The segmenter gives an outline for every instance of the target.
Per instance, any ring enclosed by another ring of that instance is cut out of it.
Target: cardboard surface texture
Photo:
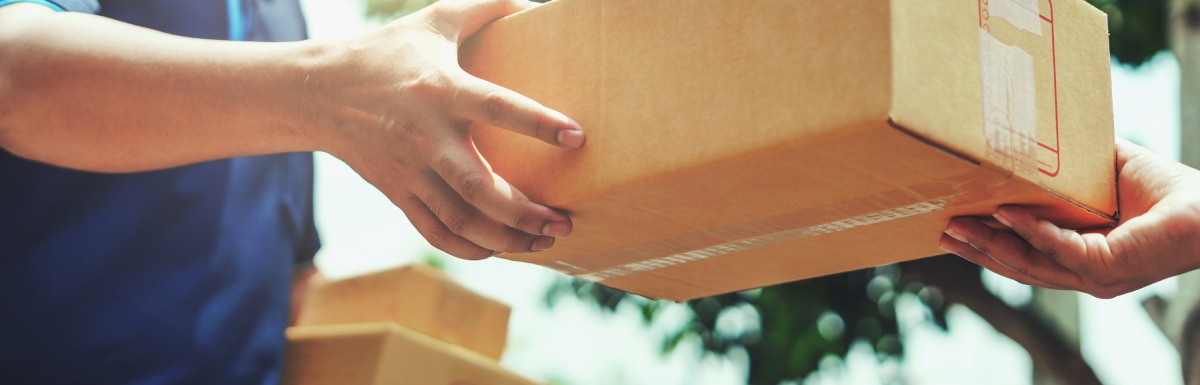
[[[536,384],[501,367],[495,362],[473,351],[446,343],[392,323],[381,322],[356,324],[292,327],[287,330],[288,343],[281,381],[282,385],[451,385],[459,382],[483,385],[531,385]]]
[[[297,320],[297,326],[326,325],[389,321],[448,343],[462,346],[498,361],[504,349],[510,308],[506,305],[472,292],[450,280],[443,272],[424,264],[415,264],[343,280],[329,281],[318,275],[311,281]]]
[[[650,297],[683,300],[940,254],[937,242],[949,218],[961,215],[990,215],[999,204],[1030,204],[1038,215],[1071,228],[1106,226],[1117,216],[1109,56],[1106,15],[1080,0],[800,0],[710,1],[558,0],[492,23],[463,46],[460,62],[468,72],[530,97],[577,120],[589,135],[584,149],[564,150],[494,127],[471,127],[477,146],[496,172],[534,200],[572,212],[576,230],[546,252],[502,257],[540,265]]]

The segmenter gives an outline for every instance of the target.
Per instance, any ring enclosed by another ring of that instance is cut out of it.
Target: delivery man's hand
[[[1051,223],[1034,217],[1019,207],[1001,207],[994,216],[1000,222],[1011,227],[1017,235],[993,229],[977,219],[962,217],[953,219],[939,242],[942,248],[980,265],[996,273],[1026,284],[1055,289],[1077,290],[1102,298],[1112,298],[1169,277],[1200,268],[1200,172],[1160,156],[1127,141],[1117,140],[1118,193],[1122,219],[1114,229],[1078,232],[1062,229]]]
[[[400,207],[420,232],[434,246],[459,258],[480,259],[500,253],[536,252],[549,248],[555,239],[570,234],[573,225],[567,215],[532,202],[493,171],[477,151],[467,130],[472,121],[495,126],[540,139],[548,144],[570,149],[582,146],[585,138],[578,124],[561,114],[511,91],[469,75],[459,67],[457,55],[459,43],[490,21],[530,7],[528,0],[450,0],[437,3],[339,48],[340,67],[312,75],[324,91],[319,105],[327,109],[320,115],[334,119],[326,124],[334,128],[328,142],[336,145],[327,150],[347,163]]]
[[[88,14],[56,12],[45,6],[23,3],[0,7],[0,148],[18,156],[63,167],[100,172],[138,172],[235,157],[303,151],[326,151],[342,159],[391,199],[433,245],[460,258],[479,259],[503,252],[542,251],[573,230],[567,215],[531,202],[493,172],[475,148],[467,129],[474,122],[514,131],[565,148],[578,148],[586,141],[580,127],[568,118],[529,99],[463,72],[456,57],[460,43],[488,22],[530,7],[527,0],[446,0],[356,39],[341,41],[308,41],[280,43],[219,41],[179,37]]]

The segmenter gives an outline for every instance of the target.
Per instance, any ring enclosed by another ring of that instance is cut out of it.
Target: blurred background
[[[524,375],[563,385],[678,384],[966,384],[1107,385],[1183,384],[1183,363],[1196,360],[1188,343],[1192,321],[1187,316],[1200,296],[1200,278],[1183,275],[1108,301],[1074,293],[1038,290],[986,272],[957,258],[938,257],[681,303],[650,301],[573,279],[540,267],[497,259],[469,263],[451,258],[430,247],[393,204],[339,160],[322,153],[317,155],[316,220],[324,244],[315,263],[328,277],[342,278],[419,261],[432,262],[472,289],[511,305],[513,310],[504,365]],[[1109,14],[1113,48],[1112,79],[1117,134],[1171,158],[1200,162],[1200,136],[1191,136],[1200,120],[1200,107],[1200,33],[1200,8],[1194,0],[1089,0]],[[434,0],[302,0],[313,39],[336,39],[354,36],[429,4]],[[1194,144],[1181,148],[1181,126],[1188,141]]]

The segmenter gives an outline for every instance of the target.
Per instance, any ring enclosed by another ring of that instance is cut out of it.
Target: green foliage
[[[425,254],[422,258],[422,262],[439,270],[445,270],[445,255],[439,252],[434,252],[430,251]]]
[[[1089,0],[1089,2],[1106,13],[1109,19],[1111,53],[1120,63],[1137,66],[1149,61],[1158,52],[1169,49],[1168,20],[1169,0]]]
[[[942,294],[935,288],[927,287],[911,276],[903,274],[898,264],[800,281],[755,290],[709,297],[686,302],[691,318],[683,327],[665,338],[662,345],[665,354],[685,340],[698,339],[707,355],[725,356],[735,349],[744,350],[749,358],[749,385],[773,385],[788,381],[800,381],[818,368],[821,360],[828,355],[845,356],[854,342],[865,341],[873,346],[880,359],[901,357],[904,353],[896,317],[896,299],[902,295],[915,295],[933,314],[932,322],[945,328]],[[667,303],[654,301],[579,279],[560,279],[547,291],[546,302],[551,308],[563,296],[575,297],[595,304],[604,310],[614,311],[625,302],[638,307],[647,323],[651,323]],[[743,323],[746,327],[729,327]]]

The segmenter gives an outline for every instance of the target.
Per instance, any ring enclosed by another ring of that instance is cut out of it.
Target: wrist
[[[343,66],[339,48],[337,44],[326,41],[309,40],[295,43],[294,49],[287,55],[284,85],[281,89],[288,98],[290,110],[288,114],[293,117],[296,139],[307,151],[320,151],[336,153],[341,141],[337,132],[339,119],[333,95],[337,83],[332,76],[341,72]]]

